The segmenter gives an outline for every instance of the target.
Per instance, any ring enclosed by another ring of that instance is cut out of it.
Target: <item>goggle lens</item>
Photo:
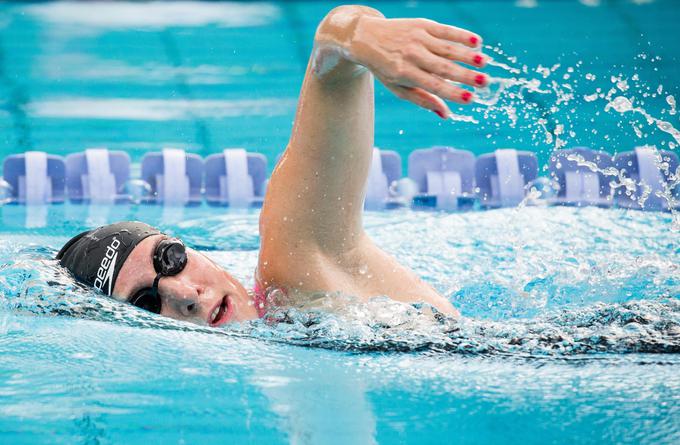
[[[153,258],[154,267],[155,271],[163,276],[172,276],[177,274],[183,270],[186,265],[187,260],[186,249],[183,243],[177,239],[167,239],[161,241],[156,248]]]
[[[186,247],[180,239],[173,238],[171,239],[165,239],[159,242],[154,252],[153,258],[154,270],[158,273],[151,288],[144,288],[139,291],[128,301],[133,305],[153,313],[160,314],[162,307],[161,298],[158,292],[158,285],[159,281],[162,276],[173,276],[178,274],[185,268],[187,261]]]

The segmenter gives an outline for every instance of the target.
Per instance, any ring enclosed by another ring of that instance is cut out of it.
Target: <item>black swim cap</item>
[[[95,287],[110,296],[114,288],[118,274],[127,258],[132,251],[141,241],[150,236],[160,234],[158,230],[144,223],[135,221],[126,221],[100,227],[80,234],[68,241],[57,254],[56,259],[71,272],[78,281]]]

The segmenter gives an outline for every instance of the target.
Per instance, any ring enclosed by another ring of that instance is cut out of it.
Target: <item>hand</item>
[[[462,104],[470,104],[473,99],[473,93],[449,82],[452,81],[476,87],[485,86],[488,82],[488,76],[464,67],[458,63],[462,63],[482,68],[489,59],[478,51],[482,41],[480,36],[466,30],[424,19],[391,19],[364,16],[358,21],[352,40],[349,56],[353,61],[367,67],[390,90],[399,97],[436,113],[445,120],[452,113],[442,99],[450,100]]]

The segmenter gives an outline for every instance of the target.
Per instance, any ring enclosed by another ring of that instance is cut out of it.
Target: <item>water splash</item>
[[[609,183],[611,194],[609,199],[612,199],[615,192],[619,188],[623,189],[625,194],[633,199],[643,208],[652,191],[651,187],[643,181],[636,182],[633,178],[628,177],[625,169],[619,170],[613,167],[600,168],[595,162],[587,161],[581,154],[573,153],[566,156],[567,160],[575,162],[577,166],[585,167],[595,173],[599,173],[610,179]],[[674,192],[680,185],[680,165],[675,172],[670,171],[670,164],[661,157],[660,153],[656,150],[655,162],[659,171],[663,173],[668,180],[662,184],[663,188],[657,195],[665,200],[673,217],[673,221],[670,229],[677,232],[680,228],[680,212],[678,212],[678,201],[675,197]],[[638,194],[638,187],[643,191]],[[624,107],[629,106],[624,103]]]
[[[532,146],[535,151],[542,152],[577,145],[589,145],[593,148],[611,151],[611,147],[617,140],[625,137],[626,128],[643,143],[651,144],[651,130],[658,130],[670,136],[672,140],[662,140],[656,143],[673,149],[680,144],[680,133],[673,123],[663,119],[644,102],[660,97],[665,88],[661,84],[652,89],[636,72],[631,75],[617,74],[598,80],[597,76],[588,72],[581,60],[570,66],[559,63],[532,67],[521,63],[517,57],[508,54],[498,46],[485,46],[485,50],[494,57],[488,64],[490,78],[487,86],[475,89],[475,102],[471,110],[467,108],[466,119],[459,120],[478,125],[483,130],[487,129],[491,145],[505,145],[505,141],[497,136],[498,130],[507,126],[521,131],[505,136],[512,145],[521,147]],[[626,115],[626,119],[621,119],[616,122],[617,131],[611,132],[606,126],[596,125],[605,122],[601,113],[602,109],[607,113],[614,111]],[[677,114],[674,96],[667,91],[664,101],[669,109],[660,111],[671,116]],[[659,57],[643,53],[636,57],[637,62],[651,64],[660,61]],[[583,106],[591,103],[597,106],[600,101],[604,101],[603,108],[599,110]],[[640,116],[642,121],[630,120],[630,113]],[[584,131],[584,119],[592,123],[588,131]],[[530,136],[528,141],[524,136],[527,132]]]
[[[680,315],[677,244],[669,243],[665,225],[668,215],[638,213],[625,216],[614,210],[523,207],[505,211],[430,215],[411,212],[374,215],[367,220],[368,231],[389,252],[401,258],[420,275],[450,296],[451,301],[467,316],[457,321],[443,316],[425,304],[408,305],[378,297],[365,304],[347,295],[317,295],[294,307],[272,307],[265,319],[216,330],[163,318],[114,301],[76,283],[52,260],[59,242],[53,247],[30,245],[7,238],[0,242],[0,312],[66,316],[122,324],[146,329],[177,330],[350,351],[418,351],[477,355],[562,356],[585,353],[678,352]],[[258,256],[254,246],[244,257],[239,251],[205,252],[245,282],[249,279]],[[173,234],[190,240],[210,228],[218,230],[231,225],[232,219],[188,219],[169,229]],[[229,235],[209,235],[207,231],[202,243],[210,245],[239,243]],[[258,216],[243,217],[243,224],[256,230]],[[502,232],[491,230],[500,224],[507,229]],[[422,253],[414,256],[418,245]]]
[[[461,114],[453,113],[451,113],[446,117],[452,121],[457,122],[466,122],[476,124],[480,123],[474,117]]]
[[[605,111],[609,111],[610,108],[612,108],[620,113],[623,113],[634,110],[632,103],[630,100],[623,96],[619,96],[610,102],[605,106]]]
[[[676,101],[674,96],[673,95],[669,95],[666,97],[666,101],[671,108],[668,112],[671,115],[675,115],[677,111],[676,110]],[[661,91],[659,91],[659,94],[661,94]]]
[[[634,107],[631,100],[623,96],[617,96],[606,105],[604,110],[608,112],[611,108],[620,113],[635,112],[645,117],[646,121],[649,125],[656,125],[658,129],[671,135],[678,144],[680,144],[680,132],[668,122],[657,118],[649,114],[646,110],[641,107]]]
[[[127,305],[113,301],[62,279],[49,287],[39,284],[35,278],[26,276],[15,288],[16,295],[2,295],[11,298],[13,311],[26,312],[42,315],[56,315],[123,324],[139,328],[171,330],[256,339],[307,347],[359,352],[424,352],[482,355],[557,356],[590,353],[680,353],[680,300],[674,299],[607,304],[599,303],[589,307],[553,311],[529,320],[512,319],[501,322],[468,318],[454,319],[442,315],[434,308],[425,304],[402,304],[385,297],[373,298],[366,303],[341,294],[317,295],[310,308],[298,307],[272,308],[263,319],[216,329],[197,326],[150,314]]]
[[[560,64],[528,66],[498,47],[485,46],[486,51],[495,57],[489,64],[490,75],[488,86],[475,89],[475,102],[464,118],[456,120],[477,125],[486,136],[491,146],[511,146],[519,148],[530,148],[541,157],[559,149],[583,145],[608,152],[633,150],[637,146],[656,146],[659,150],[668,149],[673,150],[680,145],[680,131],[667,119],[663,119],[662,115],[677,115],[675,98],[662,84],[651,88],[636,71],[631,75],[617,74],[601,79],[586,70],[583,62],[579,61],[572,66]],[[627,177],[626,168],[619,172],[609,169],[604,174],[611,179],[613,190],[619,189],[643,206],[653,194],[664,199],[673,215],[671,222],[671,231],[680,231],[680,216],[678,212],[678,172],[671,172],[667,160],[661,159],[656,163],[668,181],[660,192],[646,184]],[[657,63],[661,58],[643,53],[636,57],[638,63]],[[668,105],[667,109],[656,111],[655,107]],[[514,132],[503,131],[504,127],[513,128]],[[611,129],[612,119],[617,128]]]
[[[229,329],[234,331],[308,347],[316,347],[363,352],[410,352],[417,351],[448,352],[479,355],[502,354],[535,356],[552,355],[568,355],[588,353],[628,353],[637,352],[660,353],[680,353],[680,301],[672,299],[663,301],[638,301],[622,304],[598,304],[588,308],[555,312],[529,321],[519,320],[491,322],[465,318],[455,320],[441,316],[432,308],[425,305],[403,305],[384,298],[376,298],[365,304],[353,304],[349,301],[343,301],[343,314],[324,311],[306,311],[289,308],[271,313],[267,322],[258,322]]]
[[[488,61],[488,65],[501,68],[511,73],[515,74],[519,74],[522,72],[518,69],[512,67],[504,63],[492,59]]]

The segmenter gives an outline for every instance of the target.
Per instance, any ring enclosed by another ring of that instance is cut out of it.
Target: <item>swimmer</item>
[[[261,245],[255,277],[255,289],[251,292],[227,272],[199,252],[141,222],[120,222],[77,235],[63,247],[56,258],[81,282],[91,285],[116,299],[168,317],[214,327],[257,318],[264,314],[265,292],[276,288],[289,295],[338,292],[365,300],[377,296],[387,296],[402,303],[425,302],[451,317],[459,314],[449,301],[375,244],[361,227],[364,196],[374,143],[374,76],[396,95],[445,119],[451,113],[443,99],[461,104],[472,103],[473,93],[457,85],[484,86],[488,80],[487,76],[465,66],[483,68],[488,58],[479,51],[482,38],[473,32],[423,19],[387,19],[375,9],[359,6],[342,6],[330,11],[317,28],[313,50],[304,79],[290,141],[269,182],[259,222]]]

